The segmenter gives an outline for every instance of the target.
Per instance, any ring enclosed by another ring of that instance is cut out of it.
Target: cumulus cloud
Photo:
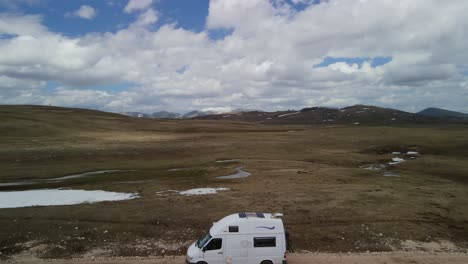
[[[157,12],[156,11],[152,9],[149,9],[143,13],[139,15],[138,19],[131,25],[141,26],[145,26],[153,24],[158,20]]]
[[[81,5],[79,9],[74,12],[70,13],[66,13],[66,16],[73,17],[77,17],[85,19],[92,19],[96,17],[97,13],[97,11],[92,7],[88,5]]]
[[[46,27],[41,24],[42,20],[42,16],[38,15],[31,15],[19,16],[11,14],[4,13],[0,13],[0,35],[31,36],[43,36],[49,33]]]
[[[337,0],[323,1],[319,4],[299,0],[295,3],[310,4],[303,9],[297,11],[284,0],[211,0],[205,31],[195,32],[168,23],[156,29],[148,26],[158,21],[158,13],[150,7],[152,1],[129,1],[124,11],[131,12],[140,11],[132,24],[116,32],[95,33],[77,37],[67,37],[50,31],[43,25],[41,16],[0,14],[0,35],[9,36],[0,39],[0,49],[9,51],[0,53],[0,103],[39,103],[70,106],[84,106],[113,111],[133,110],[150,112],[163,109],[182,112],[197,109],[232,109],[241,108],[274,110],[320,105],[337,107],[360,103],[392,107],[413,111],[429,106],[445,107],[468,112],[468,79],[463,69],[467,69],[468,53],[464,45],[468,42],[468,18],[464,12],[468,7],[466,0],[453,0],[448,3],[435,0],[377,0],[369,1]],[[324,67],[316,67],[327,57],[357,58],[392,57],[391,61],[385,65],[373,66],[367,61],[362,63],[336,62]],[[120,92],[100,91],[99,86],[127,83],[130,89]],[[209,37],[210,30],[231,28],[232,33],[221,39],[214,40]],[[40,89],[50,82],[58,83],[60,87],[47,93]]]
[[[131,13],[135,11],[142,10],[144,10],[151,6],[153,0],[129,0],[127,4],[124,9],[125,12],[127,13]]]

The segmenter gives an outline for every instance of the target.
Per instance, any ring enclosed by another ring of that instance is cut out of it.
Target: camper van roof
[[[214,223],[210,230],[211,235],[220,234],[218,233],[228,232],[228,226],[240,226],[240,232],[247,232],[254,229],[258,226],[262,226],[266,225],[275,227],[274,230],[283,230],[283,224],[281,219],[276,214],[264,213],[240,213],[236,214],[229,215],[218,221]],[[268,230],[266,229],[259,232],[266,231]]]
[[[242,212],[244,213],[239,213],[239,218],[265,218],[265,215],[262,213],[248,213]]]

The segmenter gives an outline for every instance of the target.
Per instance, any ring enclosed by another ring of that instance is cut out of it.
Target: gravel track
[[[468,254],[442,253],[423,253],[401,252],[394,252],[390,253],[379,253],[357,254],[329,254],[325,253],[311,254],[293,254],[288,257],[288,264],[307,264],[311,263],[318,264],[343,264],[347,263],[372,264],[394,264],[398,263],[419,264],[463,264],[468,263]],[[185,260],[185,256],[167,257],[163,258],[159,257],[139,258],[125,258],[93,259],[91,258],[87,259],[45,260],[41,260],[33,257],[23,256],[17,256],[5,263],[38,264],[43,264],[47,263],[54,264],[140,264],[173,264],[178,263],[183,264]]]

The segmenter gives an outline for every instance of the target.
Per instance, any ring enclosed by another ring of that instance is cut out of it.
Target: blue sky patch
[[[135,86],[130,83],[123,82],[121,83],[105,85],[94,85],[83,87],[75,88],[78,89],[83,89],[98,90],[105,91],[113,93],[125,91],[128,91],[131,87]],[[58,87],[62,86],[64,85],[58,82],[47,82],[47,84],[41,88],[42,91],[49,94],[54,93]],[[67,86],[67,88],[73,89],[75,87],[71,87]]]
[[[234,32],[234,29],[227,29],[221,28],[219,29],[213,29],[208,31],[208,35],[210,39],[215,40],[221,40],[230,35]]]
[[[190,67],[187,65],[185,65],[183,66],[176,71],[180,74],[186,73],[184,72]]]
[[[69,37],[76,37],[95,32],[116,32],[121,29],[126,28],[132,23],[135,22],[142,11],[136,11],[129,14],[123,11],[128,1],[101,1],[79,0],[68,1],[60,0],[48,0],[46,1],[38,1],[34,4],[25,2],[20,2],[9,5],[2,5],[0,2],[0,12],[21,10],[22,13],[32,15],[40,14],[42,16],[44,25],[52,32],[56,32]],[[205,28],[205,22],[208,15],[209,0],[162,0],[155,1],[152,7],[158,12],[158,19],[155,30],[164,24],[175,24],[179,27],[188,30],[196,32],[202,32]],[[95,9],[98,15],[91,19],[84,19],[71,15],[83,5],[88,5]]]
[[[320,64],[314,65],[314,68],[326,67],[332,64],[339,62],[344,62],[348,64],[358,64],[360,68],[364,62],[370,62],[372,67],[376,67],[384,65],[388,63],[392,60],[392,57],[376,57],[372,58],[358,57],[351,58],[347,57],[328,57],[328,56],[324,58],[324,59]]]
[[[285,0],[297,11],[302,11],[308,7],[311,3],[313,5],[320,4],[321,0],[314,0],[309,2],[305,1],[306,2],[300,2],[294,3],[294,2],[290,0]]]

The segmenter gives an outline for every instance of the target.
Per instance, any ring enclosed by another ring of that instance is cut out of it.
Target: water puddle
[[[399,177],[400,175],[400,173],[396,172],[384,172],[383,175],[385,177]]]
[[[243,170],[244,167],[240,166],[242,167],[239,167],[235,168],[237,172],[233,174],[229,175],[215,177],[218,179],[232,179],[245,178],[251,176],[252,174],[248,172]]]
[[[0,183],[0,187],[19,186],[26,185],[31,185],[37,183],[35,182],[27,181],[23,181],[21,182],[12,182]]]
[[[391,165],[395,165],[403,162],[406,161],[402,158],[394,157],[396,158],[392,158],[392,161],[387,164]]]
[[[366,165],[360,166],[360,168],[368,170],[382,170],[386,169],[386,165],[382,164],[369,164],[371,165]]]
[[[108,201],[118,201],[134,199],[139,197],[138,194],[132,193],[126,193],[110,192],[99,190],[94,191],[80,190],[47,189],[40,190],[16,191],[0,192],[0,208],[15,208],[37,206],[47,206],[72,205],[86,203],[92,203]]]
[[[380,170],[384,171],[383,174],[382,175],[386,177],[400,177],[400,173],[393,171],[385,171],[389,165],[396,165],[406,161],[408,161],[403,158],[409,158],[409,160],[413,160],[417,158],[415,157],[420,157],[421,154],[415,151],[392,151],[390,155],[397,156],[392,158],[391,159],[388,163],[384,164],[371,164],[363,165],[359,166],[360,168],[368,170],[376,170],[376,171]]]
[[[132,181],[124,181],[114,182],[114,184],[134,184],[151,183],[158,181],[156,180],[136,180]]]
[[[190,168],[173,168],[171,169],[166,170],[168,171],[178,171],[187,170]]]
[[[217,163],[223,163],[236,162],[240,160],[238,159],[229,159],[225,160],[220,160],[214,161]]]
[[[175,190],[163,190],[165,191],[160,191],[156,192],[156,195],[161,196],[167,196],[175,193],[179,193],[179,191]]]
[[[114,172],[120,172],[125,170],[102,170],[100,171],[96,171],[83,173],[70,175],[65,176],[56,178],[47,179],[44,181],[61,181],[71,179],[81,178],[94,175],[104,174]]]

